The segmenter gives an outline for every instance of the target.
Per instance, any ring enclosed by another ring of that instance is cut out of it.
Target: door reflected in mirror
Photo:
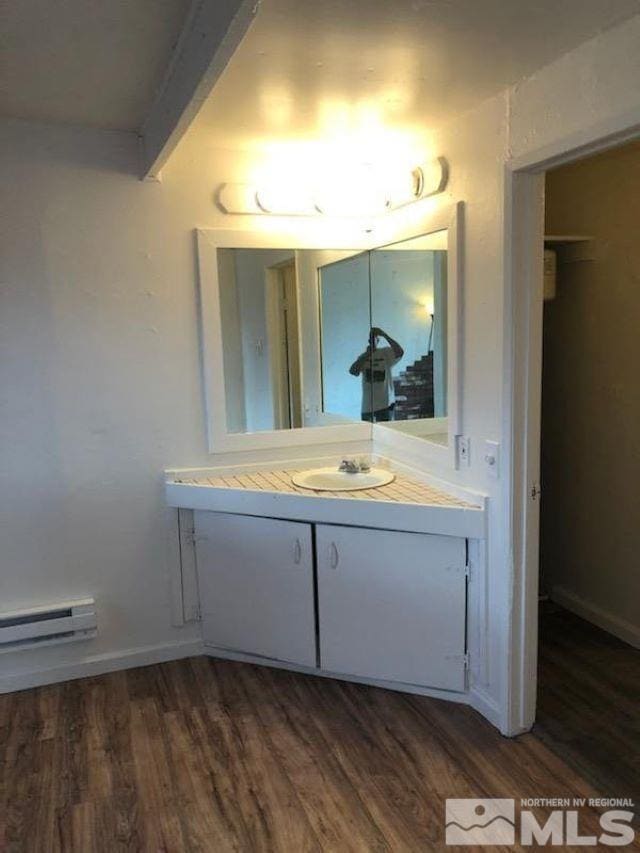
[[[350,294],[348,304],[342,305],[330,296],[325,307],[330,317],[325,353],[321,351],[319,317],[319,270],[330,269],[332,261],[352,263],[355,276],[360,275],[358,252],[351,251],[221,248],[217,253],[219,303],[221,321],[227,432],[248,433],[358,421],[360,417],[358,391],[355,387],[345,388],[336,367],[340,354],[337,348],[338,338],[360,323],[365,331],[369,326],[369,290],[368,267],[359,279],[353,278]],[[328,409],[322,404],[323,376],[328,369],[331,377],[331,396]],[[338,298],[337,283],[339,276],[334,276],[334,286],[327,283],[328,291]],[[348,364],[342,373],[348,378]]]
[[[218,248],[217,259],[227,432],[248,433],[369,421],[443,444],[447,443],[447,230],[372,250],[310,250]]]
[[[232,433],[290,428],[302,425],[302,409],[300,393],[300,363],[298,334],[295,254],[294,250],[218,249],[218,271],[223,350],[227,430]]]

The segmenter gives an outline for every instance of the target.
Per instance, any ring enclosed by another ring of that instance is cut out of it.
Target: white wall
[[[161,184],[140,184],[135,176],[137,148],[133,135],[46,128],[16,122],[3,124],[1,161],[6,217],[2,236],[0,385],[2,389],[1,438],[1,548],[0,599],[2,610],[94,594],[98,604],[99,637],[91,642],[0,657],[1,674],[17,673],[126,649],[179,643],[197,636],[192,626],[181,630],[170,628],[161,469],[171,458],[203,459],[204,441],[195,339],[195,282],[189,221],[170,202]]]
[[[271,370],[270,343],[268,339],[266,308],[266,269],[293,259],[293,250],[250,250],[236,249],[235,254],[236,286],[238,298],[239,316],[242,344],[243,388],[235,391],[244,395],[246,419],[246,431],[274,430],[274,405]],[[223,328],[223,339],[230,333]]]
[[[510,155],[513,159],[542,158],[547,153],[555,153],[559,138],[565,140],[567,148],[589,143],[594,139],[613,132],[617,128],[630,127],[639,123],[638,106],[640,83],[640,14],[576,48],[513,88],[510,100]]]
[[[236,277],[235,249],[221,248],[217,251],[218,263],[218,273],[221,323],[224,332],[222,341],[225,391],[226,423],[227,431],[233,433],[246,431],[246,420],[244,382],[242,329]]]
[[[321,328],[321,361],[323,408],[325,412],[340,415],[351,420],[359,421],[364,407],[362,377],[349,374],[349,367],[367,348],[371,325],[369,271],[369,253],[360,254],[323,266],[319,271],[319,285]]]
[[[428,352],[429,334],[431,322],[429,313],[434,311],[434,256],[431,251],[409,250],[379,250],[371,253],[371,283],[372,325],[381,327],[400,343],[404,350],[404,356],[393,369],[394,377]]]
[[[504,723],[508,677],[509,620],[511,571],[507,557],[503,506],[506,478],[492,480],[484,463],[483,442],[487,439],[499,442],[504,450],[507,440],[502,431],[502,386],[504,365],[503,336],[504,275],[503,234],[504,163],[507,156],[507,94],[503,93],[481,104],[477,108],[438,132],[435,139],[436,149],[447,157],[451,165],[450,181],[446,193],[449,201],[465,201],[463,306],[462,399],[461,432],[470,439],[470,465],[453,473],[449,467],[434,468],[434,473],[465,486],[482,491],[489,495],[488,539],[485,565],[475,565],[471,583],[476,584],[472,594],[481,604],[484,627],[477,639],[472,638],[471,661],[474,688],[479,702],[485,701],[485,709],[496,721]]]
[[[171,628],[163,483],[164,468],[216,464],[207,452],[199,354],[194,228],[229,225],[213,204],[213,190],[222,179],[235,179],[243,161],[227,152],[210,153],[199,140],[183,145],[159,183],[138,181],[137,139],[133,135],[3,121],[0,155],[4,218],[0,244],[0,539],[0,610],[5,610],[91,594],[97,598],[99,634],[94,641],[0,655],[0,689],[20,683],[10,677],[90,661],[102,667],[102,659],[152,647],[146,658],[186,653],[197,634],[196,627]],[[306,453],[296,448],[286,451],[289,458]]]
[[[437,250],[434,254],[433,277],[433,296],[434,310],[432,344],[434,356],[434,416],[438,418],[447,416],[447,407],[448,389],[447,385],[448,351],[447,343],[448,309],[447,252]]]

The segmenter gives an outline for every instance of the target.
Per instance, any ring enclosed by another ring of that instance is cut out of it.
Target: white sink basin
[[[292,482],[299,487],[316,491],[350,491],[376,488],[390,483],[395,479],[395,475],[388,470],[372,468],[369,472],[348,473],[340,471],[335,468],[320,468],[297,473],[291,476]]]

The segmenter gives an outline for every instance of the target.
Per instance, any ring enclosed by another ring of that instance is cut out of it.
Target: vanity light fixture
[[[400,208],[444,191],[448,181],[448,165],[445,158],[438,157],[407,172],[397,172],[381,176],[370,167],[363,165],[344,171],[333,180],[324,180],[319,188],[282,183],[260,186],[242,183],[226,183],[221,185],[216,195],[218,206],[227,214],[287,216],[305,216],[324,215],[340,217],[375,216]]]
[[[263,213],[275,215],[294,216],[312,216],[318,212],[310,193],[305,188],[281,183],[277,185],[268,185],[259,187],[255,194],[258,206]]]
[[[215,195],[216,202],[222,211],[227,214],[240,214],[253,215],[265,213],[258,203],[256,188],[250,184],[240,183],[226,183],[221,185]]]
[[[330,216],[367,217],[383,214],[390,207],[390,195],[384,176],[371,164],[345,164],[328,172],[319,183],[314,192],[314,201],[317,213]]]

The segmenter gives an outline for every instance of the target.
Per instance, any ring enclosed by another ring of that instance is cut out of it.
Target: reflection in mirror
[[[234,434],[372,421],[437,442],[447,444],[447,231],[442,231],[373,250],[311,250],[218,248],[217,259],[227,433]]]
[[[354,380],[365,367],[364,363],[355,370],[353,364],[358,348],[366,350],[370,329],[369,253],[366,252],[322,266],[319,270],[319,289],[321,332],[322,400],[322,410],[325,415],[336,415],[351,420],[360,420],[363,411],[370,410],[370,406],[362,400],[359,385]]]
[[[294,250],[218,249],[218,267],[227,421],[227,430],[232,433],[289,428],[302,425],[295,263]]]
[[[371,394],[372,404],[370,419],[400,431],[447,445],[447,231],[443,230],[375,250],[370,253],[370,272],[372,329],[371,368]],[[362,382],[365,389],[368,380],[366,371]]]
[[[368,259],[352,251],[219,248],[217,256],[227,429],[227,433],[247,433],[343,423],[360,420],[360,393],[348,371],[353,356],[342,352],[341,343],[355,337],[366,338],[370,324]],[[319,316],[322,311],[326,317],[325,336],[319,339]]]

